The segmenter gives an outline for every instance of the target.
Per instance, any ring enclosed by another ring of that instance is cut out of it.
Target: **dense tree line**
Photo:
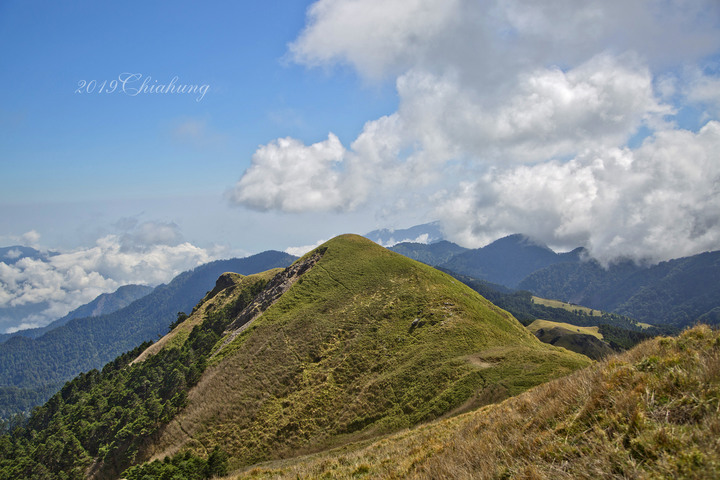
[[[0,437],[0,479],[85,479],[88,469],[117,475],[137,461],[143,442],[174,417],[186,403],[188,390],[198,382],[212,349],[235,314],[244,308],[264,286],[266,282],[259,281],[240,292],[237,299],[223,309],[207,314],[205,320],[192,330],[187,340],[179,347],[166,348],[142,362],[131,364],[132,360],[149,346],[147,342],[107,363],[101,371],[93,370],[81,374],[69,382],[43,406],[35,409],[25,425],[16,427],[10,434]],[[221,474],[222,452],[217,451],[210,459],[174,458],[163,468],[168,470],[185,468],[180,465],[195,465],[188,471]],[[193,474],[182,478],[206,478]]]
[[[166,333],[168,325],[176,319],[177,312],[191,310],[213,286],[215,282],[222,273],[232,271],[246,275],[289,265],[296,258],[283,252],[268,251],[246,258],[211,262],[179,275],[168,284],[156,287],[152,293],[113,313],[89,318],[75,318],[35,339],[14,336],[0,346],[0,418],[8,418],[18,413],[28,413],[34,406],[43,404],[67,381],[82,372],[100,368],[123,352],[130,350],[145,340],[153,340]]]
[[[206,459],[194,455],[186,451],[167,458],[162,461],[157,460],[128,468],[123,475],[125,479],[130,480],[164,479],[179,480],[202,480],[227,474],[227,454],[216,446]]]

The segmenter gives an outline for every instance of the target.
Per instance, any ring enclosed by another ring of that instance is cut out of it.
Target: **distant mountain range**
[[[513,288],[529,275],[552,265],[568,263],[578,264],[586,255],[582,247],[567,253],[556,253],[545,245],[522,234],[515,234],[497,240],[482,248],[468,249],[447,241],[442,241],[432,244],[404,242],[388,248],[422,262],[480,280]]]
[[[588,258],[583,248],[566,253],[556,253],[546,246],[523,235],[511,235],[478,249],[468,249],[442,239],[437,222],[401,230],[381,230],[374,232],[375,239],[389,242],[396,238],[421,235],[423,242],[405,242],[394,245],[391,250],[451,273],[524,322],[539,318],[574,323],[584,319],[570,319],[571,313],[547,308],[533,304],[529,294],[513,293],[514,288],[530,292],[541,297],[561,300],[620,315],[651,324],[684,327],[700,319],[712,325],[720,322],[720,252],[711,252],[647,267],[628,261],[615,264],[606,269]],[[43,402],[67,380],[80,372],[100,367],[121,353],[165,333],[168,326],[177,320],[177,312],[188,312],[225,271],[249,274],[289,265],[296,257],[280,252],[266,252],[247,258],[213,262],[180,275],[167,285],[161,285],[148,293],[146,287],[127,286],[112,294],[102,296],[42,329],[19,332],[0,346],[0,418],[28,409]],[[11,262],[23,257],[43,258],[43,252],[23,247],[0,248],[0,255]],[[603,323],[616,327],[639,329],[637,324],[623,316],[602,318]]]
[[[156,287],[151,293],[112,313],[95,317],[75,318],[37,338],[13,337],[0,345],[0,417],[5,417],[28,409],[42,403],[64,383],[79,373],[101,367],[122,353],[131,350],[144,341],[157,339],[168,331],[168,326],[176,320],[178,312],[189,312],[193,307],[214,285],[218,277],[226,271],[249,274],[289,265],[297,258],[283,252],[269,251],[245,258],[214,261],[178,275],[170,283]]]
[[[126,306],[153,291],[154,287],[142,285],[127,285],[119,287],[115,292],[109,293],[103,293],[87,304],[83,305],[72,311],[63,317],[54,321],[43,327],[22,330],[9,334],[0,334],[0,344],[15,336],[21,336],[31,338],[37,338],[50,331],[65,324],[74,318],[95,317],[112,313]]]
[[[382,246],[387,247],[395,245],[404,242],[409,242],[429,244],[444,240],[444,235],[440,226],[440,223],[436,221],[403,229],[382,229],[371,231],[363,236]]]
[[[682,327],[691,325],[702,316],[709,323],[717,323],[717,313],[720,309],[720,250],[668,261],[646,267],[627,261],[611,265],[606,269],[594,261],[556,264],[528,275],[518,286],[542,296],[576,303],[625,315],[650,324],[670,324]]]
[[[518,234],[505,237],[479,249],[466,249],[446,241],[433,244],[401,243],[389,248],[409,257],[448,271],[511,288],[529,291],[539,296],[574,303],[631,317],[638,321],[656,325],[668,324],[679,327],[691,325],[700,318],[709,323],[720,323],[720,251],[710,252],[648,266],[640,265],[631,261],[622,261],[605,268],[590,258],[582,247],[567,253],[557,253],[540,243]]]
[[[578,263],[584,250],[580,248],[568,253],[558,254],[546,246],[523,235],[517,234],[502,238],[484,247],[467,251],[456,255],[447,261],[440,264],[443,268],[484,280],[504,285],[513,288],[529,274],[555,264],[562,263]]]

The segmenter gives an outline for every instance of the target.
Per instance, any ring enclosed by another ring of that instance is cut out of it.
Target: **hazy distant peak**
[[[524,234],[517,233],[500,238],[484,247],[491,250],[495,248],[512,246],[523,247],[537,247],[549,252],[556,253],[544,243],[537,239]]]
[[[431,244],[445,239],[439,221],[435,221],[428,223],[414,226],[404,229],[385,228],[372,231],[366,234],[365,237],[385,247],[390,247],[400,243],[408,242],[426,244]]]
[[[24,258],[41,259],[46,256],[42,252],[30,247],[15,245],[16,246],[0,247],[0,261],[8,265],[11,265],[19,261]]]

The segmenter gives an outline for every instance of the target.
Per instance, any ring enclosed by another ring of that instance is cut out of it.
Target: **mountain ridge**
[[[214,347],[204,374],[188,395],[188,406],[164,428],[145,458],[170,458],[186,450],[197,456],[221,445],[235,465],[288,454],[297,450],[312,450],[409,426],[459,408],[464,410],[524,390],[528,385],[588,362],[587,358],[542,344],[513,318],[446,274],[377,246],[363,237],[343,234],[309,253],[264,287],[270,292],[275,284],[293,284],[272,302],[264,302],[262,293],[229,321],[224,336]],[[252,302],[267,304],[259,317],[243,313],[257,311]],[[212,398],[223,399],[220,403],[207,401]]]
[[[522,234],[514,234],[499,239],[482,248],[470,250],[454,256],[449,260],[437,266],[462,274],[514,288],[529,274],[551,265],[559,263],[578,262],[581,251],[577,249],[567,253],[557,253],[542,243]]]
[[[21,336],[31,338],[38,338],[49,331],[61,326],[73,319],[87,317],[95,317],[106,314],[112,313],[124,307],[150,293],[155,288],[151,286],[130,284],[122,286],[113,292],[101,294],[90,302],[78,307],[64,316],[51,322],[47,325],[42,327],[21,330],[8,334],[0,334],[0,344],[15,336]]]
[[[101,367],[121,353],[133,349],[143,341],[156,339],[160,335],[167,333],[169,325],[176,321],[178,312],[189,311],[212,287],[218,277],[227,270],[238,270],[245,273],[251,273],[289,264],[296,258],[283,252],[269,251],[241,259],[217,260],[180,274],[167,284],[156,287],[153,292],[110,314],[97,317],[77,318],[36,338],[14,337],[0,345],[0,417],[6,418],[43,402],[65,382],[81,372]]]
[[[525,290],[542,297],[578,304],[633,318],[637,321],[657,325],[680,327],[691,325],[700,317],[713,324],[720,322],[720,298],[716,293],[720,288],[720,251],[707,252],[650,265],[640,264],[628,259],[616,261],[605,266],[590,257],[584,246],[565,253],[555,253],[545,245],[519,233],[496,240],[483,248],[466,250],[455,244],[441,242],[442,247],[416,243],[401,243],[389,248],[409,257],[453,273],[519,290]],[[453,251],[461,252],[456,254],[447,254]]]

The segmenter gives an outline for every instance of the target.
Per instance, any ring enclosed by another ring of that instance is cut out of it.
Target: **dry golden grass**
[[[357,444],[316,455],[255,466],[230,477],[234,479],[399,478],[426,479],[481,479],[485,478],[566,479],[720,478],[720,334],[704,325],[687,331],[677,338],[658,338],[644,343],[620,356],[614,357],[563,378],[536,387],[518,396],[473,412],[399,433],[369,444]]]
[[[568,303],[556,300],[546,299],[534,296],[533,295],[532,300],[535,303],[549,307],[563,309],[571,311],[580,311],[592,316],[602,316],[602,311],[578,305],[575,305]]]
[[[590,364],[586,357],[541,343],[507,312],[499,309],[463,284],[437,270],[388,251],[357,236],[344,236],[327,243],[323,258],[269,308],[210,361],[198,384],[189,391],[187,405],[163,430],[146,450],[147,458],[162,458],[184,449],[203,456],[217,444],[229,454],[232,467],[315,452],[393,432],[449,414],[455,414],[494,402]]]
[[[583,327],[561,322],[557,322],[538,319],[534,321],[526,327],[533,333],[540,329],[548,329],[558,327],[577,333],[591,335],[601,340],[604,338],[599,331],[599,327],[595,326],[591,327]]]

